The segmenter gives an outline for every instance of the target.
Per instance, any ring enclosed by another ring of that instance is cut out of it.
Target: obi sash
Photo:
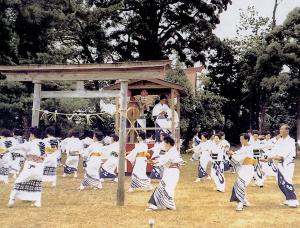
[[[256,159],[251,158],[247,157],[246,157],[243,162],[243,165],[255,165],[256,163]]]

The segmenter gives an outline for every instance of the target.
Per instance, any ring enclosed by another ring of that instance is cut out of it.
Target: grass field
[[[226,173],[226,193],[218,193],[214,191],[214,185],[212,181],[206,181],[198,183],[193,182],[196,176],[196,168],[198,163],[189,161],[185,154],[184,159],[189,162],[182,169],[179,183],[176,190],[176,201],[177,211],[145,212],[151,192],[144,192],[126,193],[126,199],[125,206],[121,208],[115,206],[116,196],[116,183],[104,183],[102,190],[89,189],[81,192],[77,190],[83,177],[82,170],[76,179],[71,177],[61,178],[62,167],[60,167],[57,187],[55,188],[46,185],[43,189],[42,202],[42,208],[32,208],[29,203],[17,201],[13,209],[6,207],[10,191],[14,185],[11,178],[9,185],[0,184],[0,227],[104,227],[124,227],[129,228],[134,227],[149,227],[148,222],[151,218],[155,219],[155,228],[181,227],[185,228],[194,227],[254,227],[258,228],[269,227],[300,227],[300,208],[292,209],[279,205],[283,200],[274,178],[267,179],[264,188],[253,187],[251,183],[247,190],[248,196],[251,206],[242,212],[235,212],[236,204],[228,202],[236,174]],[[297,159],[294,181],[296,189],[300,190],[300,161]],[[126,177],[126,190],[129,185],[130,177]]]

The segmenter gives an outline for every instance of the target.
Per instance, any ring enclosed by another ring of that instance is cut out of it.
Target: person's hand
[[[229,155],[233,155],[235,152],[231,150],[230,150],[226,152],[228,156]]]
[[[258,160],[261,162],[269,162],[270,159],[268,158],[269,159],[261,158]]]
[[[283,157],[282,156],[278,156],[278,155],[271,158],[274,160],[279,160],[277,161],[283,160]]]

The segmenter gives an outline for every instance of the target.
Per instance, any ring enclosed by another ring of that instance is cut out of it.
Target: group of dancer
[[[225,177],[224,172],[229,171],[233,173],[237,173],[237,178],[232,190],[230,201],[237,202],[236,210],[241,211],[246,207],[251,206],[246,196],[246,188],[253,179],[258,187],[263,188],[266,177],[271,176],[276,177],[279,188],[284,195],[285,200],[282,204],[294,208],[299,205],[292,181],[295,165],[294,160],[296,157],[296,144],[294,139],[289,136],[289,125],[282,125],[272,138],[270,132],[262,134],[255,130],[240,134],[240,149],[233,151],[225,138],[225,134],[221,132],[214,134],[210,134],[205,132],[201,133],[194,137],[193,146],[190,150],[194,151],[191,160],[199,160],[198,171],[198,176],[195,182],[203,181],[206,179],[212,179],[216,186],[217,192],[225,192]],[[207,168],[209,162],[211,162],[211,171],[209,176]]]
[[[84,176],[78,190],[83,190],[88,187],[102,189],[102,183],[106,180],[117,182],[117,176],[119,148],[119,139],[118,135],[105,136],[101,131],[94,131],[91,136],[80,138],[80,132],[75,129],[70,130],[69,135],[63,140],[55,137],[55,129],[49,126],[44,132],[39,127],[32,127],[30,131],[30,136],[28,140],[23,139],[21,132],[16,130],[12,133],[8,130],[2,130],[0,144],[0,181],[7,185],[9,177],[15,178],[15,183],[9,198],[8,207],[12,207],[16,199],[32,201],[34,207],[41,207],[42,182],[49,182],[55,188],[57,180],[57,169],[61,161],[62,154],[66,153],[66,158],[62,178],[71,175],[76,179],[80,158],[83,157]],[[197,182],[201,182],[208,179],[213,179],[217,192],[225,192],[225,171],[230,171],[238,174],[232,190],[230,201],[237,202],[237,212],[250,205],[246,193],[246,188],[253,179],[258,187],[263,187],[266,176],[276,176],[278,185],[285,197],[285,201],[281,204],[296,208],[299,204],[292,181],[294,169],[294,160],[296,156],[295,140],[289,136],[289,128],[284,124],[272,139],[270,133],[260,134],[256,131],[240,134],[241,148],[233,152],[223,132],[211,134],[205,132],[199,133],[191,150],[195,152],[191,160],[199,160]],[[181,166],[185,164],[180,155],[174,139],[165,132],[161,131],[158,139],[151,149],[146,142],[147,138],[145,132],[139,132],[134,149],[126,153],[126,158],[133,166],[130,185],[128,190],[129,194],[139,190],[152,191],[151,179],[158,179],[159,183],[150,197],[148,211],[160,209],[176,210],[175,201],[175,190],[179,179]],[[147,173],[147,167],[148,163],[153,167],[149,177]],[[210,176],[207,170],[208,162],[211,162]]]
[[[42,182],[50,182],[54,188],[57,182],[57,169],[61,162],[62,154],[66,153],[66,158],[62,178],[71,175],[76,179],[80,158],[82,156],[83,162],[84,176],[78,190],[83,190],[88,186],[98,189],[102,189],[102,183],[106,180],[117,182],[117,175],[119,147],[119,137],[115,134],[105,138],[101,131],[94,131],[92,137],[80,138],[80,132],[75,129],[70,130],[68,136],[62,140],[55,137],[55,130],[51,127],[46,128],[44,132],[38,127],[34,127],[30,129],[30,137],[26,141],[16,129],[13,134],[8,130],[1,131],[0,148],[0,180],[6,185],[10,177],[15,178],[15,183],[9,198],[8,207],[12,207],[17,199],[33,202],[32,206],[41,207],[42,203]],[[138,136],[138,142],[133,150],[126,153],[126,159],[133,164],[133,168],[130,186],[127,192],[133,192],[139,190],[144,190],[149,191],[153,190],[151,183],[151,179],[156,179],[160,180],[160,184],[154,191],[149,201],[149,206],[148,210],[165,209],[176,209],[174,200],[175,188],[179,179],[179,169],[183,162],[177,149],[173,138],[162,132],[160,135],[160,140],[155,143],[154,147],[149,149],[146,140],[146,133],[140,132]],[[149,163],[154,167],[149,177],[147,175],[146,168]]]

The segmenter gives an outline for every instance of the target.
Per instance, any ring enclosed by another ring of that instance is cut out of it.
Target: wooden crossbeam
[[[41,81],[66,80],[80,81],[89,80],[121,80],[144,79],[164,78],[166,68],[170,65],[170,61],[151,61],[149,62],[118,63],[116,64],[84,64],[46,65],[29,65],[7,66],[0,66],[0,72],[6,76],[8,81],[33,81],[37,80]]]
[[[119,97],[120,95],[120,91],[118,90],[113,90],[97,91],[77,90],[75,91],[41,91],[41,98],[105,98],[103,97],[108,98]]]

